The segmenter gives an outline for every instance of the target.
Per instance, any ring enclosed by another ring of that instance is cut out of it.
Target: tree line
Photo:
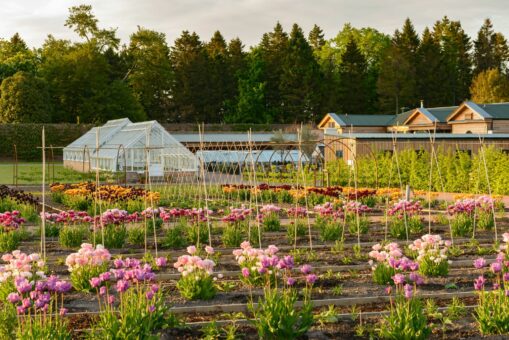
[[[247,49],[238,37],[227,42],[218,30],[205,42],[194,32],[184,31],[170,47],[163,33],[140,27],[131,35],[128,43],[121,46],[115,30],[102,28],[88,4],[70,8],[65,25],[77,34],[79,41],[62,40],[49,35],[41,47],[29,48],[19,34],[0,40],[0,123],[23,122],[68,122],[98,123],[125,116],[136,121],[154,119],[164,122],[247,123],[277,123],[316,122],[327,112],[354,114],[395,113],[418,106],[421,99],[427,107],[456,105],[467,99],[482,102],[509,101],[509,85],[507,65],[509,57],[508,44],[503,34],[494,31],[491,21],[487,18],[474,39],[470,38],[463,29],[460,22],[444,17],[418,35],[410,19],[391,36],[370,27],[356,28],[346,23],[335,37],[327,40],[321,28],[316,25],[307,34],[295,23],[287,33],[280,23],[263,35],[259,44]]]

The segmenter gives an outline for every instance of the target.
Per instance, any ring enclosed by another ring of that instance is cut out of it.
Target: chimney
[[[420,107],[423,108],[424,108],[424,101],[422,98],[420,101]]]

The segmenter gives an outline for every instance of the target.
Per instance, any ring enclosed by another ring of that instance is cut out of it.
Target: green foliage
[[[472,96],[472,100],[481,103],[496,103],[509,101],[509,78],[505,75],[500,73],[498,69],[489,69],[482,72],[475,76],[472,82],[470,89]]]
[[[300,310],[296,309],[295,305],[298,295],[294,289],[286,289],[282,291],[275,289],[266,288],[264,291],[264,297],[258,301],[258,305],[255,308],[253,304],[247,305],[255,317],[253,322],[261,339],[295,339],[305,334],[312,325],[314,320],[312,310],[312,303],[306,298]]]
[[[359,215],[357,218],[357,215],[353,213],[348,213],[346,216],[346,224],[351,235],[357,235],[358,233],[362,234],[366,234],[368,232],[369,228],[369,219],[368,217],[364,215]]]
[[[399,239],[405,239],[412,234],[416,234],[421,232],[423,227],[422,221],[418,215],[413,216],[408,216],[405,218],[400,218],[396,216],[393,216],[390,221],[389,231],[392,236]]]
[[[3,302],[0,306],[0,338],[5,339],[14,339],[18,320],[17,321],[16,311],[15,307],[11,304],[6,302]],[[6,295],[1,300],[5,301]],[[5,285],[6,283],[1,284]]]
[[[60,230],[59,237],[59,242],[63,247],[68,248],[75,248],[79,247],[88,236],[89,232],[87,225],[68,225],[70,226],[65,226]]]
[[[146,290],[144,285],[139,285],[128,290],[120,295],[119,307],[106,307],[99,315],[99,319],[93,326],[89,336],[90,339],[109,339],[113,340],[128,339],[160,339],[159,332],[167,328],[175,326],[177,322],[173,314],[169,314],[169,307],[165,302],[162,292],[158,291],[150,301],[145,297]],[[154,311],[149,311],[151,306]]]
[[[112,248],[117,249],[123,248],[125,242],[128,235],[127,229],[125,225],[105,225],[102,229],[98,229],[95,233],[95,244],[101,244],[108,249]]]
[[[144,245],[145,241],[145,228],[143,227],[132,227],[134,228],[129,228],[127,231],[127,239],[129,243],[133,245],[140,246]]]
[[[73,286],[77,291],[88,292],[92,291],[91,285],[89,281],[94,277],[98,277],[103,272],[107,271],[108,267],[107,263],[98,266],[89,264],[75,268],[70,274],[70,280]]]
[[[428,321],[426,316],[424,313],[422,302],[417,298],[406,299],[404,296],[397,296],[392,303],[389,315],[385,317],[381,320],[379,331],[379,336],[384,339],[403,340],[426,339],[431,335],[431,330],[428,325]]]
[[[463,237],[472,235],[473,229],[473,217],[466,213],[458,213],[452,217],[451,222],[451,226],[452,232],[454,236],[461,236]]]
[[[321,241],[335,241],[341,239],[343,232],[343,226],[340,221],[336,221],[330,218],[317,217],[314,225],[318,228]]]
[[[213,298],[216,294],[216,290],[212,276],[202,270],[197,270],[185,276],[181,276],[181,277],[177,283],[177,288],[182,296],[186,299],[191,300],[209,300]]]
[[[21,241],[21,236],[19,231],[10,231],[6,232],[4,231],[0,231],[0,252],[5,253],[5,252],[9,252],[17,249]]]
[[[296,242],[296,238],[302,237],[306,235],[308,231],[308,224],[306,220],[304,219],[297,219],[296,221],[292,221],[291,224],[287,226],[287,239],[290,244],[294,244]]]
[[[379,263],[381,264],[377,264],[375,269],[373,270],[372,274],[373,282],[374,282],[380,285],[388,285],[393,284],[392,275],[393,277],[396,273],[394,268],[383,263]]]
[[[281,226],[280,219],[277,213],[272,212],[263,217],[263,226],[264,230],[272,232],[275,232],[280,231]]]
[[[245,239],[245,231],[244,229],[248,226],[243,223],[235,222],[237,223],[229,223],[223,227],[223,231],[222,238],[222,242],[225,247],[239,247],[241,242]]]
[[[188,241],[192,244],[205,244],[209,242],[209,238],[208,225],[206,222],[200,222],[196,223],[189,223],[186,229]]]
[[[507,297],[503,289],[497,289],[492,291],[479,291],[479,302],[475,310],[475,318],[478,324],[479,330],[483,335],[498,334],[509,334],[509,297]]]
[[[180,219],[175,226],[166,229],[165,234],[163,241],[163,245],[170,248],[175,249],[182,248],[188,244],[188,240],[186,236],[187,223],[186,219]]]
[[[493,228],[494,224],[494,216],[492,212],[493,211],[480,211],[478,214],[477,219],[478,217],[477,223],[477,227],[481,230],[490,230]]]
[[[47,123],[51,121],[51,107],[47,83],[42,79],[21,71],[3,80],[0,87],[0,119],[0,123],[36,123],[43,122]]]

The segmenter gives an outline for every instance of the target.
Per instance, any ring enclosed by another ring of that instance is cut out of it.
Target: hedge
[[[23,161],[41,161],[42,157],[40,147],[42,143],[42,124],[0,124],[0,158],[12,160],[14,157],[13,145],[16,145],[18,160]],[[45,124],[46,138],[46,146],[63,147],[67,145],[78,138],[93,127],[93,125],[85,124]],[[62,148],[53,149],[55,158],[62,156]]]

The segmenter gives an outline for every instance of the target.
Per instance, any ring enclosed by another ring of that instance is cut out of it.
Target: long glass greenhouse
[[[151,176],[161,176],[165,173],[183,172],[188,173],[196,173],[199,168],[199,162],[195,155],[166,131],[157,121],[152,121],[132,123],[128,118],[111,120],[102,126],[93,128],[63,149],[64,166],[83,172],[98,169],[113,172],[125,171],[143,173],[148,168]]]

